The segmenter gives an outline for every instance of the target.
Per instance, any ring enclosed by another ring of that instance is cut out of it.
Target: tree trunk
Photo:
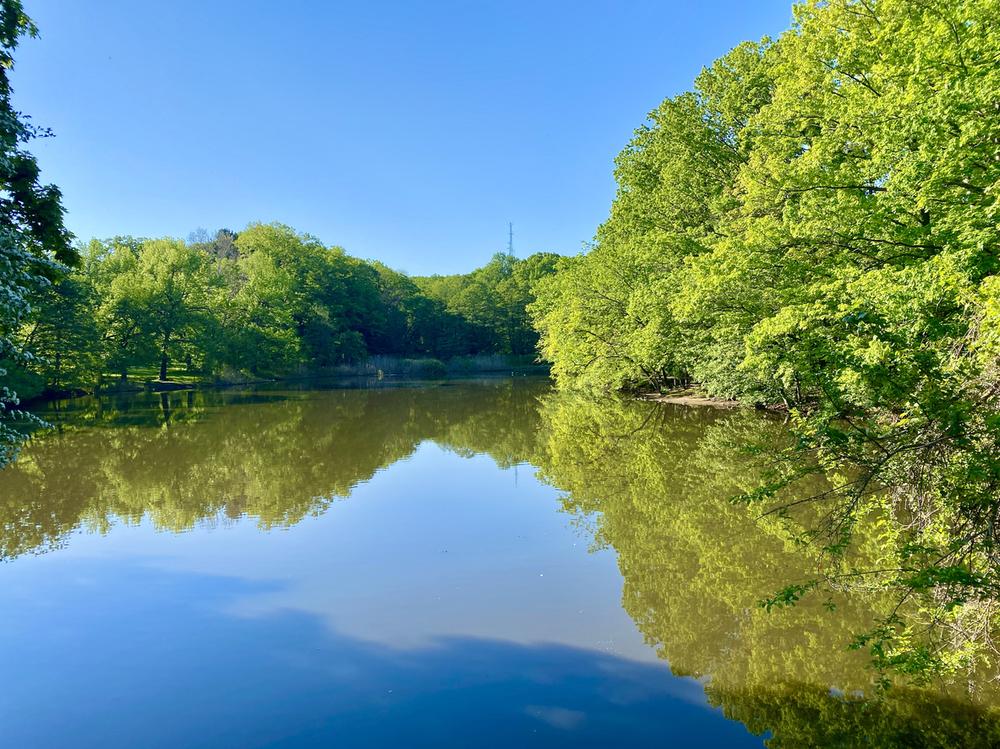
[[[165,333],[162,340],[159,379],[161,381],[167,381],[167,370],[169,361],[168,354],[168,348],[171,338],[170,333]]]

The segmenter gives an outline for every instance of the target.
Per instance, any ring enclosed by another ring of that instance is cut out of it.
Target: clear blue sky
[[[45,177],[63,189],[69,228],[81,238],[122,234],[184,237],[197,228],[240,228],[250,221],[282,221],[361,257],[376,258],[411,273],[456,272],[479,266],[506,243],[506,221],[514,221],[516,254],[523,256],[537,250],[577,253],[606,215],[614,192],[612,160],[659,100],[687,89],[701,68],[742,40],[780,33],[790,22],[790,0],[723,0],[636,2],[328,2],[233,0],[138,2],[132,0],[25,0],[26,9],[40,27],[41,39],[23,42],[14,77],[16,106],[56,132],[56,138],[34,143]]]

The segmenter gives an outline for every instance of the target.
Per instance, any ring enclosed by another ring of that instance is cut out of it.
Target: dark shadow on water
[[[86,561],[75,572],[99,582],[104,591],[97,606],[91,591],[60,577],[45,593],[73,628],[43,642],[31,636],[37,627],[51,628],[49,606],[23,608],[5,628],[9,657],[5,669],[9,689],[0,708],[5,746],[142,747],[466,747],[759,746],[760,740],[707,704],[697,681],[673,677],[665,666],[643,664],[593,651],[546,644],[528,645],[488,640],[446,638],[407,650],[361,641],[332,632],[314,615],[286,613],[250,618],[224,613],[227,602],[260,589],[231,579],[157,571],[142,566]],[[40,664],[61,666],[62,679],[39,693],[36,678]]]

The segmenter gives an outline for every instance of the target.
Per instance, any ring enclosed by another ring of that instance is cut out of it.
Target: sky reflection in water
[[[497,380],[429,387],[184,393],[63,404],[46,415],[61,428],[30,443],[17,463],[0,475],[0,639],[9,686],[0,697],[0,745],[16,747],[423,746],[759,746],[770,736],[773,746],[1000,746],[997,685],[968,683],[918,689],[900,686],[875,700],[866,654],[846,648],[881,600],[845,599],[832,613],[817,601],[767,613],[756,602],[783,584],[810,574],[810,558],[727,498],[753,480],[736,447],[784,428],[757,415],[555,394],[544,381]]]
[[[465,457],[427,440],[405,458],[384,467],[318,515],[266,532],[251,519],[210,518],[186,533],[161,533],[147,520],[137,525],[118,524],[106,535],[75,532],[54,553],[20,557],[1,568],[0,625],[9,684],[18,685],[0,700],[0,721],[7,746],[554,746],[662,745],[672,739],[686,745],[709,738],[726,745],[760,745],[745,729],[708,705],[699,682],[672,676],[620,606],[621,580],[613,550],[589,550],[594,538],[559,510],[558,491],[537,481],[530,465],[501,468],[485,454]],[[178,457],[160,449],[156,463]]]

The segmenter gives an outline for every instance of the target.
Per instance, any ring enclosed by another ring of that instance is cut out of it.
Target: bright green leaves
[[[619,188],[609,219],[599,228],[596,247],[584,257],[564,264],[555,279],[540,286],[533,316],[542,336],[542,352],[554,362],[554,372],[561,383],[600,388],[647,384],[665,386],[687,379],[717,342],[705,336],[707,318],[726,314],[732,305],[692,303],[692,294],[704,299],[717,288],[714,277],[703,284],[696,268],[699,260],[724,236],[721,227],[736,203],[735,175],[746,154],[741,131],[747,119],[770,97],[765,45],[743,44],[699,76],[700,91],[664,101],[617,159],[615,174]],[[686,279],[699,279],[694,290],[687,289]]]
[[[930,607],[956,605],[971,613],[976,592],[993,591],[1000,569],[990,518],[1000,500],[1000,287],[995,280],[1000,258],[1000,29],[998,0],[811,0],[795,7],[795,25],[776,41],[742,45],[702,72],[692,92],[666,100],[615,162],[619,192],[594,248],[540,287],[534,315],[559,384],[585,388],[662,387],[693,379],[708,393],[790,408],[794,415],[799,461],[850,477],[843,491],[828,500],[828,519],[793,533],[838,556],[846,552],[855,525],[870,507],[888,502],[903,529],[900,543],[939,545],[945,550],[936,567],[968,566],[970,578],[949,582],[939,577],[894,582]]]
[[[165,378],[170,361],[205,351],[213,334],[215,304],[221,295],[222,280],[207,255],[177,240],[152,240],[137,245],[113,242],[101,257],[88,261],[87,269],[96,275],[93,282],[100,299],[99,314],[107,347],[105,360],[123,377],[131,367],[153,361],[160,366],[160,378]],[[112,267],[100,268],[102,260]]]
[[[376,355],[450,358],[469,353],[531,354],[538,337],[528,322],[526,307],[534,298],[533,285],[553,270],[557,256],[540,253],[520,261],[502,254],[469,275],[415,280],[382,265],[358,259],[281,224],[252,224],[239,233],[221,229],[214,237],[188,242],[172,239],[147,240],[123,237],[89,243],[81,268],[35,294],[35,310],[24,309],[15,340],[41,355],[17,367],[18,387],[31,393],[93,387],[109,374],[126,386],[130,376],[171,378],[242,380],[297,372],[320,373]],[[435,284],[455,286],[447,301],[438,297]],[[436,360],[426,367],[444,368]]]

